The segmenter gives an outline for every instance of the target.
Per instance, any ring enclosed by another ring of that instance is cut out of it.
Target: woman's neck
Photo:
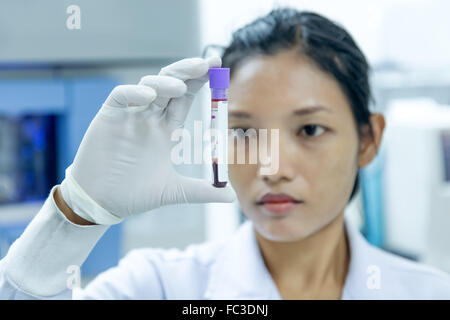
[[[283,299],[340,299],[348,268],[350,256],[344,225],[343,211],[339,216],[315,233],[302,240],[291,242],[278,242],[267,240],[256,232],[256,236],[266,265]]]

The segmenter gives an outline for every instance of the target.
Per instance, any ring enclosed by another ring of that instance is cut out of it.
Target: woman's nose
[[[291,159],[291,156],[289,151],[291,148],[287,144],[280,141],[277,148],[266,158],[263,164],[260,160],[258,163],[258,177],[268,184],[273,184],[281,182],[288,182],[293,180],[295,176],[295,172],[294,163],[295,159]],[[274,154],[274,152],[278,152],[278,154]],[[267,169],[271,168],[272,170]]]

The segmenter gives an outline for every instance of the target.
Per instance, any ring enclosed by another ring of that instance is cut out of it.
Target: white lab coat
[[[50,196],[34,220],[42,219],[43,223],[34,222],[16,242],[4,260],[0,261],[0,299],[25,299],[36,298],[59,299],[69,298],[78,299],[281,299],[280,294],[265,265],[259,251],[251,221],[245,222],[228,241],[207,243],[191,245],[184,250],[172,249],[157,249],[153,248],[132,250],[116,266],[98,275],[86,288],[70,290],[66,288],[65,274],[66,266],[78,261],[82,263],[94,244],[106,229],[102,226],[82,227],[69,223],[55,205],[53,200]],[[381,250],[369,244],[355,227],[345,219],[345,228],[348,236],[350,248],[350,264],[342,294],[342,299],[450,299],[450,278],[448,274],[431,267],[404,259]],[[76,247],[75,253],[67,249]]]

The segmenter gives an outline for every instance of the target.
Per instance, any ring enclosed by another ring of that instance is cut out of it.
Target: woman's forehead
[[[250,58],[233,71],[233,76],[231,80],[229,96],[230,102],[230,110],[243,110],[251,112],[277,113],[288,112],[303,107],[321,105],[338,111],[343,108],[349,109],[348,102],[337,81],[329,74],[323,71],[308,58],[292,50],[280,53],[273,56],[261,56]]]

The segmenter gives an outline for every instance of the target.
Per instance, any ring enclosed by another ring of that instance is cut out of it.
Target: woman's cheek
[[[238,187],[239,183],[238,175],[236,173],[237,170],[236,165],[232,164],[228,164],[228,171],[229,179],[235,190]]]
[[[228,167],[228,171],[229,179],[234,189],[239,193],[245,186],[246,185],[248,185],[251,179],[249,177],[250,174],[249,169],[250,169],[248,165],[240,164],[229,164]]]
[[[330,154],[321,158],[326,160],[320,163],[321,169],[316,177],[317,186],[316,193],[318,199],[328,199],[326,205],[337,210],[343,209],[339,207],[345,206],[351,193],[356,176],[357,165],[356,163],[354,154],[356,151],[343,148],[339,150],[342,151],[335,150],[334,155]]]

